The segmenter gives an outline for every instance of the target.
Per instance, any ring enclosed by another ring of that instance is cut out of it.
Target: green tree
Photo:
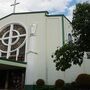
[[[86,3],[88,2],[82,4],[78,4],[77,3],[76,8],[73,12],[73,18],[72,22],[73,30],[73,36],[77,37],[76,38],[76,42],[80,48],[84,51],[90,51],[90,3]]]
[[[53,60],[54,58],[53,62],[54,61],[56,65],[56,70],[59,70],[64,71],[71,67],[73,64],[76,65],[82,66],[80,65],[83,63],[83,59],[84,51],[90,51],[90,4],[86,2],[86,3],[81,4],[77,4],[76,7],[76,8],[73,12],[73,18],[72,23],[73,29],[72,33],[73,31],[73,36],[75,37],[75,41],[74,43],[70,43],[64,44],[61,48],[57,48],[57,49],[53,55],[52,56]]]
[[[54,58],[54,60],[53,60],[56,64],[56,70],[59,70],[64,71],[69,68],[73,65],[77,65],[81,66],[81,65],[83,61],[83,56],[84,52],[80,50],[80,49],[76,44],[72,43],[70,44],[66,44],[61,47],[62,48],[57,48],[57,49],[53,55],[52,54],[52,58]]]

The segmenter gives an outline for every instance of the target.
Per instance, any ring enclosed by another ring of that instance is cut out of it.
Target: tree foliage
[[[72,66],[72,64],[77,65],[81,66],[80,65],[82,64],[83,60],[83,56],[84,52],[81,51],[78,46],[73,43],[69,44],[66,44],[61,47],[62,48],[57,48],[57,49],[53,55],[52,54],[52,58],[54,58],[54,60],[53,60],[56,64],[56,70],[59,70],[64,71]]]
[[[77,36],[76,42],[83,51],[90,51],[90,3],[86,3],[88,2],[82,4],[78,4],[77,3],[76,8],[73,12],[73,18],[72,22],[73,30],[73,34],[76,38]]]
[[[83,64],[83,59],[84,51],[90,51],[90,4],[86,2],[87,3],[80,4],[78,4],[77,3],[76,8],[73,12],[73,18],[72,22],[73,30],[73,36],[75,37],[75,41],[74,43],[70,43],[64,44],[61,48],[57,48],[57,49],[53,55],[52,54],[52,58],[55,60],[53,60],[56,65],[56,70],[59,70],[64,71],[71,67],[73,65],[77,65],[81,66],[82,62]]]

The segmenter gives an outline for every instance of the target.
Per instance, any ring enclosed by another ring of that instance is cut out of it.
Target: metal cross
[[[16,5],[20,4],[15,2],[17,1],[16,0],[13,2],[15,3],[10,6],[13,6],[13,13],[15,13]]]

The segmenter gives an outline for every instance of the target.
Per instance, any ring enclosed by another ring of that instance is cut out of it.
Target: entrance
[[[4,89],[5,87],[6,74],[6,71],[0,71],[0,89]]]
[[[3,90],[5,89],[10,90],[8,89],[13,90],[22,90],[24,87],[25,74],[25,70],[21,69],[18,69],[14,70],[0,70],[0,89],[4,89]]]

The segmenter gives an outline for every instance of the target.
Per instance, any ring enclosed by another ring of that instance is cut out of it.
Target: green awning
[[[16,61],[5,59],[1,59],[0,57],[0,69],[7,69],[20,68],[26,68],[27,63],[25,62]]]

